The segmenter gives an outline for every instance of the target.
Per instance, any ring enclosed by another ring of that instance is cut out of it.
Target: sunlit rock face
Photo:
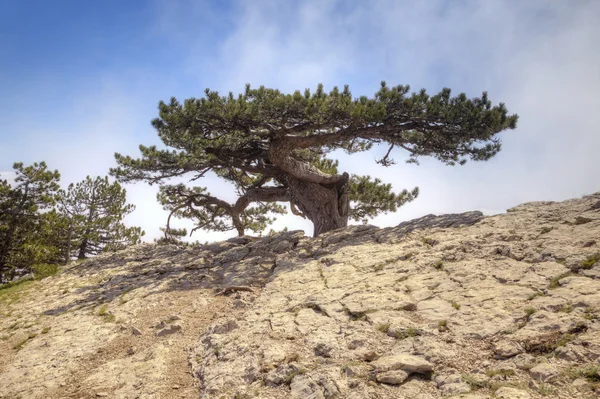
[[[485,217],[479,212],[425,217],[383,229],[365,225],[348,227],[311,238],[300,232],[287,232],[264,238],[243,237],[209,245],[183,248],[145,244],[68,267],[58,275],[0,294],[0,397],[22,397],[217,398],[441,398],[538,397],[585,398],[597,395],[600,349],[600,193],[569,201],[528,203],[509,209],[506,214]]]

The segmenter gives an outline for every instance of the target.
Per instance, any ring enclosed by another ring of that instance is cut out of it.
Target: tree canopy
[[[469,99],[464,93],[453,97],[447,87],[432,97],[423,90],[410,94],[409,86],[390,87],[384,82],[372,98],[362,96],[354,99],[347,85],[341,91],[336,87],[327,94],[320,84],[314,92],[307,89],[289,94],[263,87],[252,89],[248,84],[243,94],[222,96],[208,88],[203,98],[190,98],[181,103],[175,99],[159,103],[159,117],[151,121],[166,148],[140,145],[141,158],[115,154],[119,166],[110,172],[122,182],[141,181],[160,185],[159,200],[171,215],[194,219],[198,228],[221,231],[236,229],[240,236],[247,230],[261,231],[273,221],[273,216],[287,211],[278,203],[288,203],[292,213],[313,221],[315,235],[347,225],[348,219],[363,220],[384,212],[392,212],[418,195],[418,188],[394,193],[391,186],[376,178],[338,173],[338,161],[327,157],[337,149],[351,154],[370,150],[373,145],[386,145],[386,154],[376,162],[384,166],[394,165],[393,154],[397,149],[407,154],[407,162],[417,162],[420,157],[431,156],[448,165],[463,164],[468,160],[487,161],[502,149],[498,133],[516,127],[518,115],[510,115],[504,104],[492,105],[485,92],[479,97]],[[234,185],[238,196],[233,204],[211,194],[206,187],[165,184],[171,178],[188,175],[193,182],[212,173]]]
[[[67,220],[67,262],[74,254],[80,260],[99,253],[104,250],[114,250],[121,249],[128,245],[137,244],[145,233],[138,227],[126,227],[123,223],[123,218],[135,209],[134,205],[126,203],[126,190],[117,182],[109,183],[108,178],[97,177],[93,179],[89,175],[84,180],[76,184],[70,184],[67,190],[60,190],[58,197],[58,212]]]
[[[133,205],[126,204],[126,192],[118,182],[110,183],[106,177],[93,179],[88,176],[84,181],[69,186],[67,190],[59,190],[60,172],[49,170],[45,162],[36,163],[26,166],[20,162],[13,165],[16,177],[12,185],[6,180],[0,180],[0,283],[28,273],[43,270],[49,265],[61,264],[75,256],[82,258],[97,254],[101,251],[120,249],[127,245],[138,243],[144,232],[138,227],[126,227],[122,222],[123,217],[134,209]]]
[[[43,240],[43,234],[46,230],[46,220],[43,212],[50,209],[55,203],[55,195],[59,187],[60,174],[56,171],[49,171],[44,161],[28,166],[18,162],[13,165],[16,175],[13,187],[5,180],[0,180],[0,283],[9,271],[12,278],[20,270],[26,269],[29,265],[44,261],[54,256],[56,249]]]

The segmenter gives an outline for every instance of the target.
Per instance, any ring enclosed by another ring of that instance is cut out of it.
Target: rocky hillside
[[[429,216],[388,229],[359,225],[310,239],[295,231],[261,239],[248,237],[192,248],[144,245],[68,267],[55,276],[0,290],[0,397],[5,398],[431,398],[597,398],[600,391],[600,193],[580,199],[522,204],[498,216],[483,217],[478,211],[459,215]]]

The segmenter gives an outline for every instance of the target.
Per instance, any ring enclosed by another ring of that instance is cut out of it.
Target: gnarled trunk
[[[329,186],[308,182],[290,177],[287,178],[292,197],[292,201],[308,219],[312,221],[314,225],[314,238],[325,232],[348,226],[348,211],[349,203],[347,191],[348,174],[344,173],[339,183]]]

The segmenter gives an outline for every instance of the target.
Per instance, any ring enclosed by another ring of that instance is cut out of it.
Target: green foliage
[[[33,275],[36,280],[41,279],[52,276],[58,273],[59,269],[59,266],[55,264],[37,264],[32,267]]]
[[[527,300],[530,301],[538,297],[546,295],[544,293],[540,291],[537,291],[531,294],[527,297]]]
[[[582,263],[581,266],[582,269],[591,269],[596,263],[600,261],[600,252],[593,255],[588,256]]]
[[[397,330],[394,336],[398,339],[404,339],[414,337],[420,334],[418,330],[414,328],[410,327],[403,330]]]
[[[564,273],[559,275],[552,278],[550,281],[548,288],[550,289],[554,289],[560,287],[560,280],[566,277],[571,276],[572,273],[570,272],[566,272]]]
[[[362,176],[352,175],[349,184],[349,198],[351,206],[349,213],[350,218],[357,221],[367,222],[367,220],[376,216],[381,213],[394,212],[403,205],[417,198],[420,190],[416,186],[412,191],[404,190],[397,194],[393,193],[391,184],[383,184],[380,179],[376,178],[372,180],[370,176]]]
[[[438,323],[438,330],[441,332],[447,331],[448,329],[448,324],[447,320],[440,320]]]
[[[55,194],[59,187],[58,183],[60,176],[58,171],[48,171],[45,162],[39,162],[27,167],[22,163],[15,163],[13,167],[16,175],[15,181],[12,186],[5,180],[0,180],[0,283],[28,272],[32,264],[47,262],[55,255],[56,249],[46,241],[47,225],[45,214],[55,203]]]
[[[115,154],[119,166],[110,173],[122,182],[139,181],[162,185],[158,199],[171,216],[194,219],[197,228],[219,231],[235,229],[240,236],[247,230],[262,232],[274,219],[275,215],[285,213],[285,208],[274,203],[288,203],[292,213],[315,222],[315,235],[347,224],[349,218],[364,221],[384,212],[392,212],[418,196],[418,188],[394,193],[391,186],[369,176],[338,174],[338,161],[327,157],[335,150],[343,150],[350,154],[369,150],[376,144],[385,144],[389,150],[377,163],[387,167],[395,163],[391,156],[393,150],[407,152],[407,162],[417,163],[419,157],[431,156],[448,165],[464,164],[468,159],[485,162],[501,150],[498,132],[516,127],[517,116],[509,114],[503,103],[493,107],[485,92],[480,97],[468,99],[464,93],[452,98],[450,88],[430,97],[425,90],[410,94],[409,86],[390,87],[383,82],[374,96],[354,98],[346,85],[342,91],[336,87],[328,94],[320,84],[316,90],[286,94],[263,87],[252,89],[248,84],[243,94],[222,96],[207,89],[203,98],[189,98],[182,103],[175,99],[159,103],[159,117],[151,121],[167,149],[140,145],[141,157],[137,159],[125,155]],[[164,184],[169,178],[187,176],[196,181],[208,175],[215,176],[232,185],[237,195],[237,201],[229,202],[211,195],[206,187]],[[172,239],[167,222],[166,240]]]
[[[76,185],[70,184],[68,191],[59,190],[60,174],[56,171],[49,171],[44,161],[27,166],[22,163],[15,163],[13,167],[16,175],[14,184],[10,185],[7,180],[0,180],[0,284],[31,273],[30,279],[40,279],[54,274],[58,271],[57,264],[62,263],[75,255],[82,257],[95,254],[102,250],[119,249],[128,244],[139,242],[143,232],[138,228],[127,228],[121,222],[122,218],[133,210],[133,205],[125,205],[125,191],[117,182],[109,184],[107,178],[87,179]]]
[[[490,377],[499,376],[513,376],[516,374],[514,370],[510,369],[492,369],[486,371],[486,375]]]
[[[56,225],[62,227],[62,234],[66,243],[64,250],[66,261],[74,257],[83,259],[107,250],[118,250],[130,245],[139,243],[144,233],[139,227],[126,227],[123,223],[123,218],[135,209],[134,205],[126,203],[126,191],[118,182],[110,183],[107,177],[97,177],[93,179],[89,175],[84,180],[76,184],[70,184],[67,190],[60,190],[58,194],[58,212]]]

